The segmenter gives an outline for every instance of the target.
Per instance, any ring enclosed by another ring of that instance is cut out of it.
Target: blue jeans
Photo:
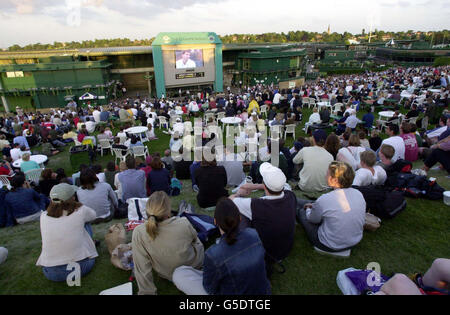
[[[75,270],[67,270],[67,264],[65,265],[56,266],[50,267],[43,267],[42,269],[45,277],[52,281],[58,282],[62,282],[66,281],[70,273]],[[77,262],[80,266],[80,271],[81,277],[85,276],[86,274],[90,272],[93,267],[95,263],[95,258],[91,259],[87,258]],[[93,234],[91,226],[89,223],[85,224],[85,228],[88,232],[88,233],[92,238]]]
[[[60,265],[62,266],[46,267],[42,267],[44,275],[47,279],[57,282],[62,282],[66,281],[69,275],[73,270],[67,270],[67,265]],[[82,277],[89,273],[93,267],[95,263],[95,259],[86,258],[86,259],[77,262],[80,266],[80,272]]]

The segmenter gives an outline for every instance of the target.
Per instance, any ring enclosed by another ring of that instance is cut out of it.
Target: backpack
[[[388,177],[386,184],[391,187],[396,191],[402,192],[405,196],[415,198],[423,198],[431,200],[439,200],[443,198],[444,189],[434,181],[428,180],[425,176],[417,175],[410,173],[396,173],[398,174]]]
[[[394,191],[390,191],[378,186],[371,185],[367,186],[352,186],[361,192],[366,202],[366,210],[376,216],[380,218],[392,218],[405,209],[407,204],[402,192]]]
[[[183,212],[180,217],[186,217],[198,233],[198,237],[202,243],[206,243],[211,237],[215,237],[219,236],[219,228],[214,225],[214,219],[208,215],[204,215],[194,214]]]

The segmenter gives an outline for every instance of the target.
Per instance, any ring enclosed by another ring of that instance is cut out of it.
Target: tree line
[[[367,42],[370,35],[370,42],[386,41],[392,38],[395,40],[420,40],[427,41],[434,45],[445,44],[450,44],[450,35],[448,30],[436,31],[435,32],[419,31],[415,32],[411,30],[404,32],[386,32],[379,29],[368,33],[364,28],[360,34],[353,34],[348,32],[340,33],[335,32],[331,33],[326,32],[320,33],[316,32],[298,31],[291,31],[287,33],[237,34],[232,34],[223,36],[219,36],[224,44],[270,43],[316,42],[331,43],[349,43],[352,39],[361,42]],[[24,46],[16,45],[11,46],[6,50],[11,51],[22,51],[39,50],[62,49],[96,48],[109,47],[144,46],[150,46],[155,37],[149,39],[131,40],[127,38],[86,40],[81,42],[55,42],[52,44],[45,44],[37,43]]]

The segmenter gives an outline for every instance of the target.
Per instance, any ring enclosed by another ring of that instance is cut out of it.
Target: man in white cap
[[[184,133],[184,125],[181,119],[182,118],[178,118],[177,117],[176,122],[173,126],[173,133],[178,132],[178,133],[181,137]]]
[[[247,225],[257,230],[266,251],[266,267],[269,275],[271,274],[274,263],[279,262],[288,256],[292,248],[294,240],[296,207],[297,201],[295,194],[290,190],[290,186],[286,184],[286,177],[280,169],[267,162],[261,165],[259,170],[263,180],[263,184],[246,184],[241,187],[237,194],[230,196],[238,208],[243,218],[242,226]],[[251,191],[260,189],[265,191],[265,196],[260,198],[240,198],[249,195]]]

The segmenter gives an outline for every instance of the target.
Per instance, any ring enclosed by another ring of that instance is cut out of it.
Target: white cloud
[[[80,26],[72,27],[67,24],[68,8],[65,1],[45,0],[35,0],[32,13],[20,14],[11,6],[11,2],[0,1],[0,28],[3,32],[0,36],[0,47],[6,47],[14,44],[47,43],[57,41],[78,41],[99,38],[108,38],[127,37],[131,39],[154,37],[160,32],[213,31],[221,35],[237,33],[245,33],[284,32],[302,30],[324,32],[330,24],[331,31],[359,33],[363,28],[368,31],[372,22],[374,28],[392,31],[449,29],[450,6],[443,0],[411,0],[407,3],[403,0],[389,2],[385,0],[378,1],[372,0],[355,1],[345,0],[298,1],[280,0],[274,2],[270,0],[186,0],[182,2],[174,0],[111,0],[95,1],[79,0],[85,4],[80,11]]]

